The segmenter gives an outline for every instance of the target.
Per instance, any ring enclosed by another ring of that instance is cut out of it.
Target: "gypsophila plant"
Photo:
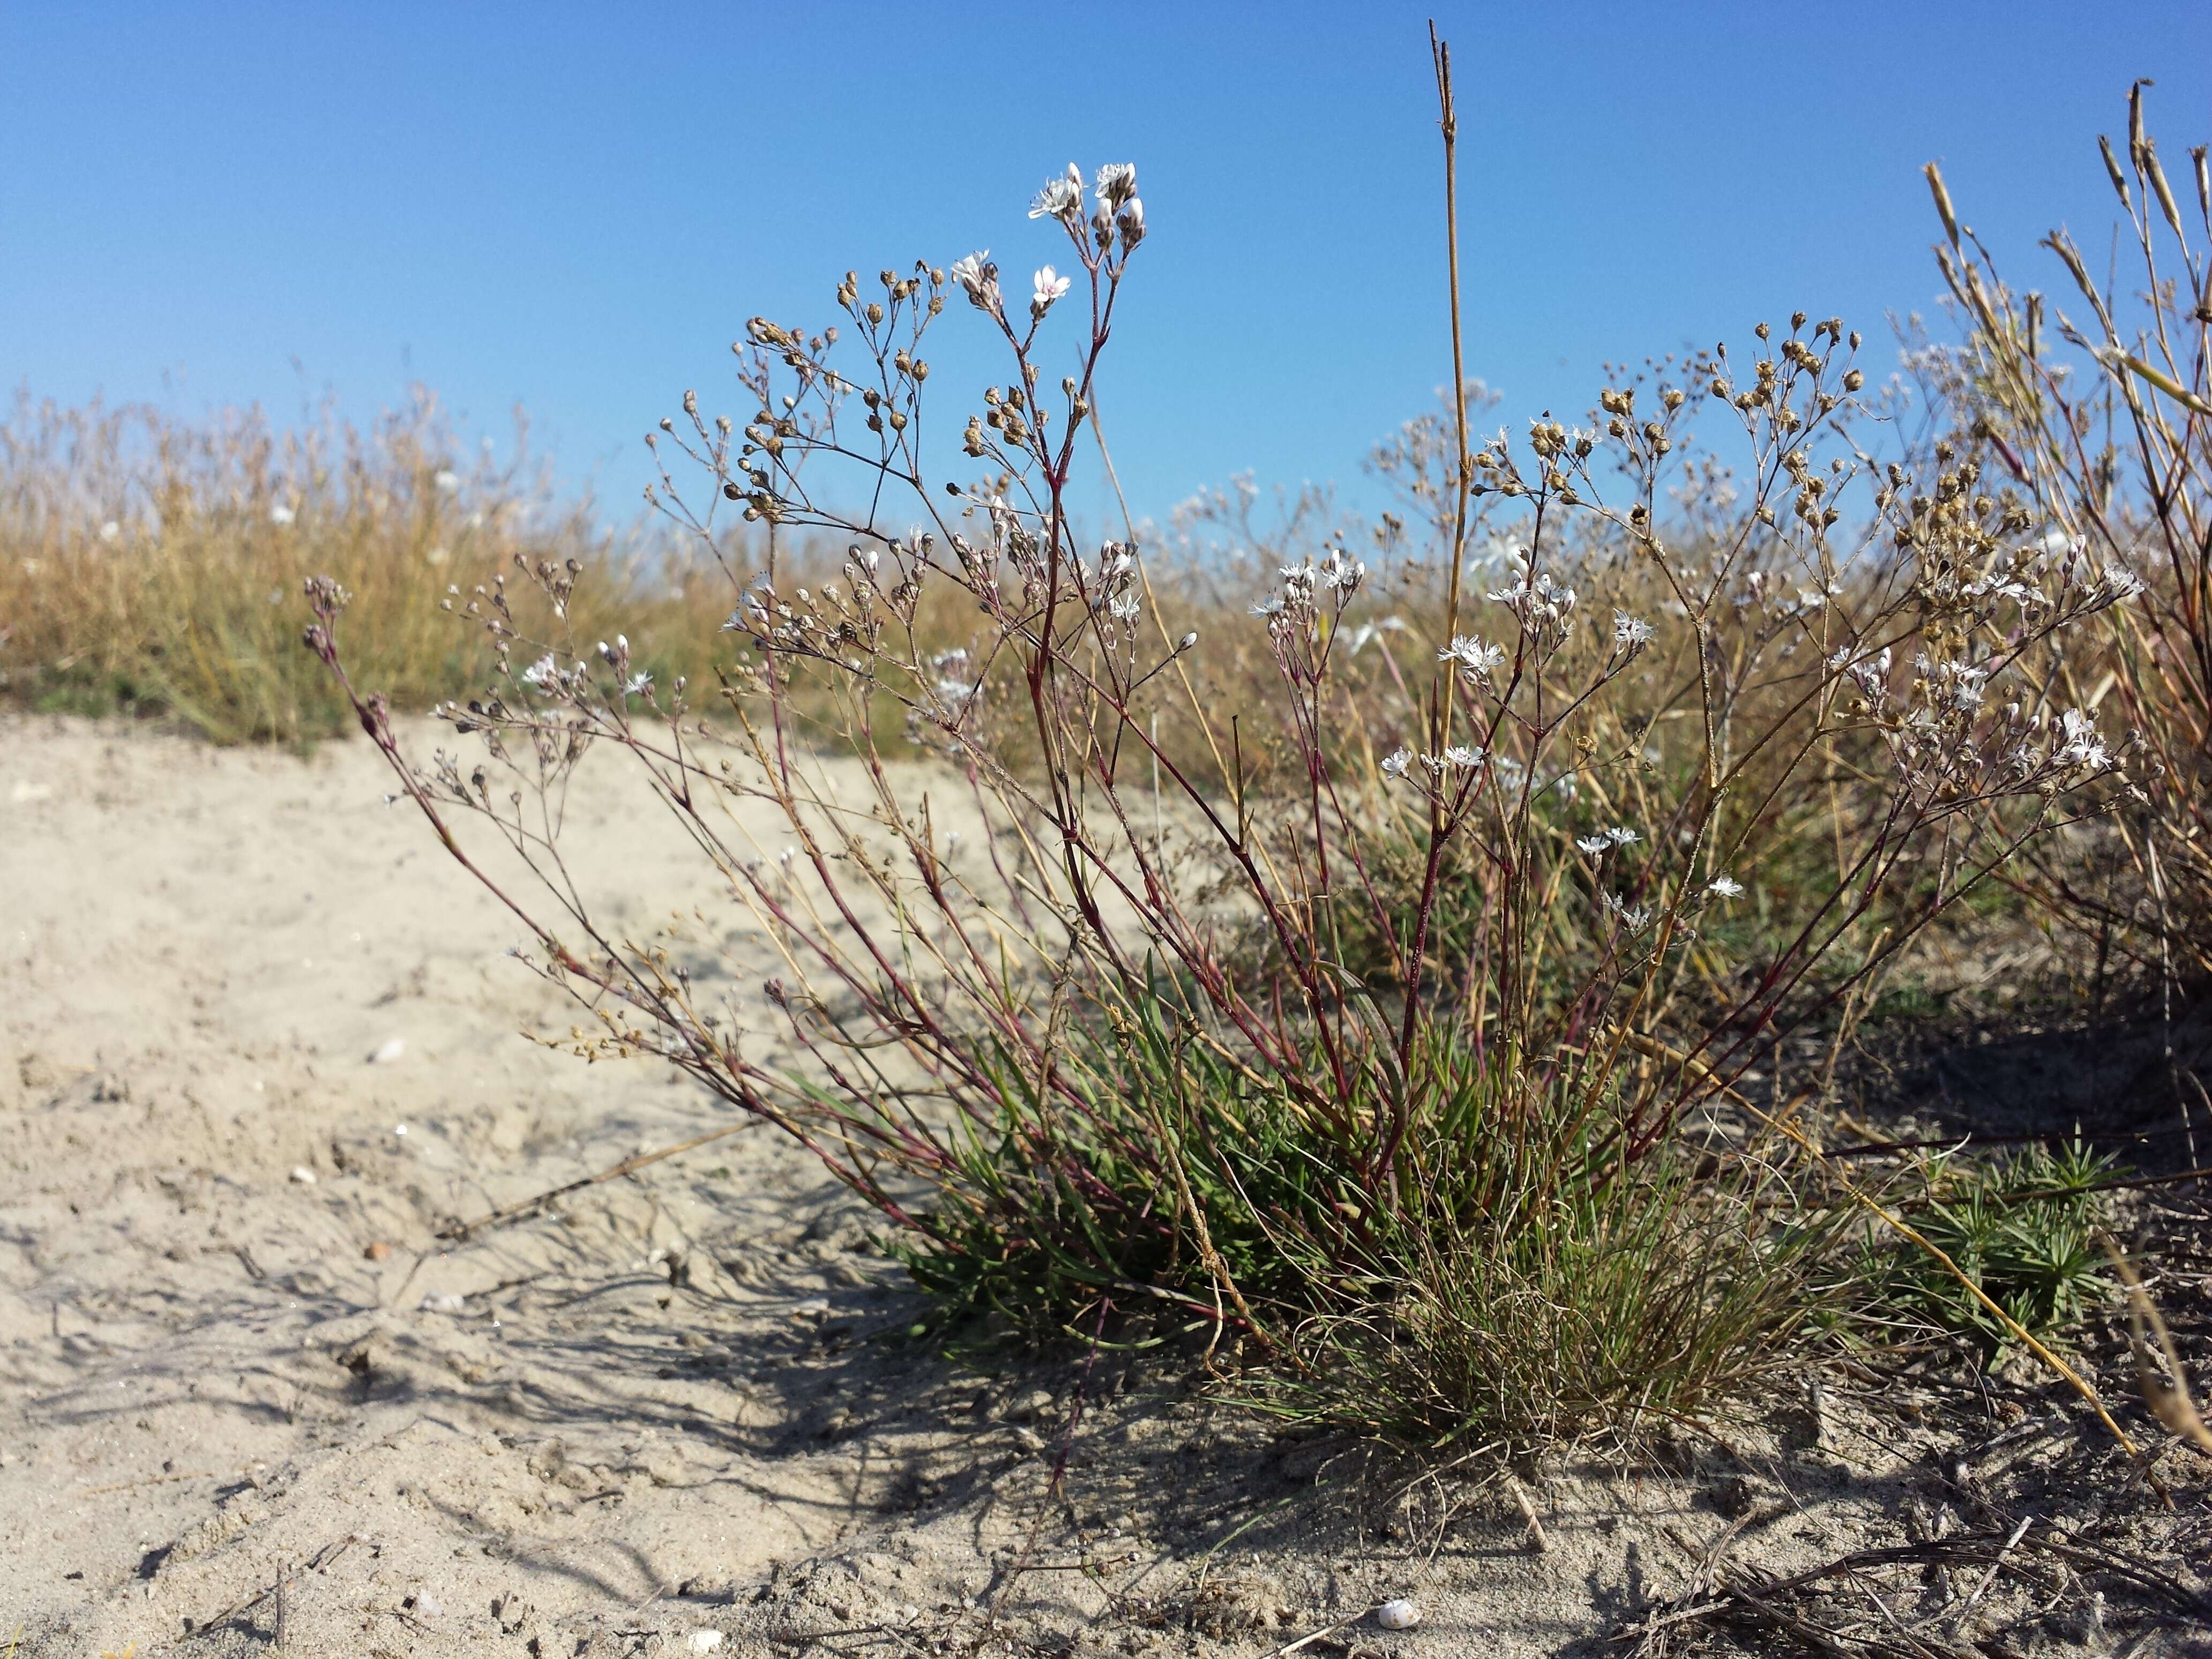
[[[840,283],[836,328],[749,324],[736,413],[662,422],[653,500],[726,568],[731,653],[711,688],[641,673],[631,641],[574,636],[575,574],[540,567],[465,599],[497,665],[483,696],[440,712],[484,755],[409,761],[383,699],[352,688],[335,583],[312,583],[309,635],[418,809],[531,928],[526,959],[589,1010],[579,1054],[660,1058],[801,1141],[875,1210],[945,1322],[991,1314],[1031,1336],[1200,1340],[1272,1409],[1441,1443],[1548,1440],[1696,1410],[1786,1358],[1808,1314],[1802,1261],[1832,1227],[1796,1201],[1805,1171],[1735,1087],[1796,1020],[1863,985],[1903,938],[2053,822],[2095,809],[2117,767],[2088,715],[2015,690],[2027,665],[2124,591],[2094,560],[2021,545],[1969,478],[1871,479],[1847,441],[1857,339],[1825,321],[1603,392],[1595,426],[1471,439],[1461,362],[1431,562],[1437,605],[1406,674],[1353,672],[1378,579],[1341,541],[1284,563],[1237,619],[1273,666],[1271,732],[1222,726],[1189,673],[1200,630],[1166,623],[1142,547],[1085,537],[1068,508],[1121,295],[1147,233],[1133,167],[1052,178],[1030,210],[1055,250],[1019,285],[983,253]],[[698,847],[708,884],[781,958],[767,983],[696,978],[663,944],[610,933],[557,850],[559,790],[590,750],[623,752]],[[1780,933],[1724,955],[1722,927],[1809,793],[1844,802],[1821,830],[1836,868]],[[970,477],[947,477],[925,418],[929,340],[947,307],[997,341],[1006,370],[953,425]],[[1711,476],[1686,456],[1701,404],[1742,452],[1740,498],[1691,557],[1671,543],[1668,493]],[[800,686],[830,690],[844,760],[793,719]],[[832,535],[850,549],[833,576],[793,577],[792,538]],[[1863,920],[1909,872],[1924,901],[1869,939]],[[1493,507],[1505,556],[1470,581],[1470,529]],[[916,623],[947,592],[974,631],[953,645]],[[525,878],[493,869],[469,820],[484,820]],[[757,564],[732,553],[731,514],[762,532]],[[1370,963],[1346,950],[1346,909],[1364,915]],[[1464,889],[1455,935],[1439,912],[1448,870]],[[1415,849],[1386,880],[1376,855],[1390,836]],[[1262,784],[1246,758],[1261,739],[1282,757]],[[934,751],[920,765],[889,757],[892,738]],[[1449,60],[1440,52],[1450,204]],[[1842,498],[1874,484],[1856,523]]]
[[[1924,357],[1962,446],[1978,450],[1991,477],[2020,495],[2036,535],[2141,579],[2144,589],[2135,603],[2109,609],[2069,656],[2048,665],[2049,700],[2092,704],[2110,696],[2142,757],[2136,771],[2142,806],[2111,821],[2124,878],[2115,882],[2089,850],[2063,842],[2038,861],[2039,887],[2057,911],[2118,942],[2152,969],[2200,987],[2212,967],[2212,168],[2203,144],[2190,149],[2184,189],[2177,190],[2148,131],[2141,82],[2130,91],[2125,151],[2100,137],[2104,168],[2127,222],[2118,242],[2131,269],[2099,280],[2073,237],[2058,228],[2042,240],[2066,276],[2062,295],[2015,289],[2001,276],[1992,252],[1960,220],[1938,170],[1927,169],[1945,238],[1936,252],[1965,329],[1962,345]]]

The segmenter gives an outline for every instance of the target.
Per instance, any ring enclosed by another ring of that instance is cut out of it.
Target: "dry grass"
[[[477,684],[472,642],[438,608],[442,596],[496,582],[517,567],[590,562],[596,574],[576,622],[587,628],[617,609],[640,635],[640,655],[669,674],[702,672],[710,663],[728,598],[641,534],[618,538],[596,528],[589,502],[562,504],[528,461],[469,460],[428,392],[366,431],[329,414],[301,428],[276,431],[257,410],[186,424],[149,407],[63,409],[21,396],[0,434],[0,696],[32,709],[167,715],[222,741],[307,742],[343,731],[350,717],[299,642],[298,592],[307,574],[339,571],[360,605],[368,670],[402,706],[424,707]]]

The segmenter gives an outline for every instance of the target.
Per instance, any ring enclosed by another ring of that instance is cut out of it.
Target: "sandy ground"
[[[586,1066],[520,1035],[568,1027],[569,1011],[506,954],[516,926],[436,848],[358,741],[301,760],[91,725],[13,718],[0,724],[0,1632],[27,1655],[531,1653],[1261,1653],[1337,1620],[1352,1621],[1308,1652],[1435,1655],[1621,1651],[1598,1639],[1678,1593],[1729,1528],[1772,1571],[1895,1540],[1936,1437],[1900,1418],[1860,1451],[1531,1477],[1551,1547],[1539,1553],[1501,1487],[1400,1489],[1340,1446],[1281,1441],[1164,1376],[1066,1364],[978,1373],[883,1340],[912,1318],[911,1292],[867,1241],[866,1220],[792,1149],[755,1130],[569,1196],[540,1217],[448,1245],[439,1228],[729,1123],[726,1113],[662,1067]],[[571,805],[571,838],[620,876],[635,926],[684,898],[683,849],[595,757]],[[1362,1610],[1401,1594],[1420,1601],[1419,1629],[1385,1634]],[[2028,1389],[2057,1446],[2086,1445],[2079,1418]],[[2135,1652],[2192,1651],[2168,1621]]]

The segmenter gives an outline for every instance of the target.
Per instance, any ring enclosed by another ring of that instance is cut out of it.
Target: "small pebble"
[[[424,1296],[420,1305],[422,1311],[456,1314],[465,1310],[465,1297],[460,1294],[447,1292],[432,1292]]]
[[[404,1037],[393,1036],[379,1046],[368,1057],[372,1064],[388,1064],[398,1060],[404,1054],[406,1045]]]
[[[1395,1631],[1409,1630],[1419,1625],[1421,1615],[1418,1606],[1409,1599],[1396,1598],[1385,1602],[1376,1608],[1375,1617],[1377,1624],[1383,1629]]]
[[[434,1596],[426,1594],[417,1596],[414,1611],[419,1615],[429,1618],[437,1618],[442,1616],[444,1610],[441,1603]]]
[[[311,1186],[316,1184],[318,1178],[313,1170],[306,1166],[296,1166],[291,1170],[289,1179],[295,1183]]]
[[[690,1651],[702,1654],[715,1651],[722,1646],[725,1639],[722,1632],[708,1629],[702,1629],[692,1632],[686,1641]]]
[[[372,1261],[380,1261],[388,1259],[392,1254],[392,1247],[388,1243],[380,1240],[372,1242],[364,1248],[363,1255],[366,1259]]]

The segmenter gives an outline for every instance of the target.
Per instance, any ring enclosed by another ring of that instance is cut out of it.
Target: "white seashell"
[[[420,1304],[421,1310],[428,1312],[455,1314],[462,1312],[465,1306],[465,1297],[459,1294],[448,1292],[434,1292],[425,1295]]]
[[[318,1178],[313,1170],[307,1166],[295,1166],[290,1174],[289,1179],[295,1183],[305,1185],[315,1185]]]
[[[398,1060],[404,1054],[406,1044],[404,1037],[393,1036],[379,1046],[369,1056],[370,1064],[389,1064]]]
[[[1375,1617],[1377,1624],[1385,1630],[1401,1631],[1412,1629],[1419,1624],[1421,1615],[1419,1607],[1409,1599],[1397,1598],[1385,1602],[1376,1609]]]

